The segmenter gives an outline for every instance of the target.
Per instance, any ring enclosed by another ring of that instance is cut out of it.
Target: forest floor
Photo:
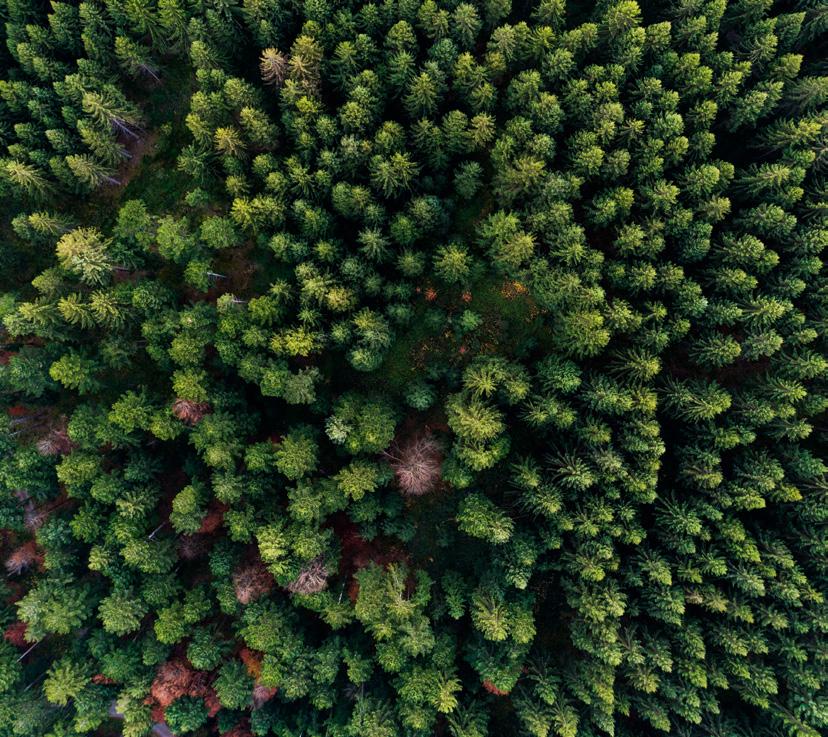
[[[195,80],[190,64],[177,62],[164,69],[160,81],[137,91],[133,97],[145,114],[146,126],[141,139],[129,148],[132,157],[119,172],[121,185],[110,188],[108,200],[110,205],[134,199],[141,199],[152,213],[174,210],[185,194],[194,184],[187,175],[179,170],[177,164],[178,153],[190,140],[185,120],[189,107],[189,100],[195,88]],[[114,212],[100,214],[104,218]]]
[[[115,191],[126,188],[138,173],[141,169],[145,157],[155,155],[157,145],[160,135],[159,131],[155,130],[148,133],[136,141],[134,145],[129,148],[130,157],[121,168],[118,173],[118,178],[120,182],[120,186],[113,189]]]

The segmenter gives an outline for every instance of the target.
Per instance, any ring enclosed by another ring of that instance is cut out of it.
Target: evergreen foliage
[[[0,0],[0,397],[0,557],[0,737],[195,735],[233,737],[525,737],[754,736],[817,737],[828,732],[828,282],[821,255],[828,244],[828,12],[819,0],[301,0]]]

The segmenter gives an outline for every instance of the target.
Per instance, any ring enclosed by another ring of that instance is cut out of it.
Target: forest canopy
[[[652,737],[820,737],[828,732],[828,283],[822,257],[828,236],[828,7],[817,0],[0,0],[0,561],[0,737]]]

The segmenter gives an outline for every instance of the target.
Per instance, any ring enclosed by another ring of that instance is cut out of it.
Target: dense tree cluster
[[[818,736],[828,731],[828,282],[820,255],[828,244],[828,6],[819,0],[82,0],[2,0],[0,64],[0,396],[0,551],[7,575],[0,588],[0,737],[219,735],[226,737],[459,737]]]

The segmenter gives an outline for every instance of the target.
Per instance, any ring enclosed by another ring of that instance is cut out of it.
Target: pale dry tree
[[[252,693],[252,703],[253,709],[259,709],[268,701],[274,697],[278,690],[278,687],[268,687],[257,683],[254,686]]]
[[[287,588],[291,593],[302,594],[311,594],[320,592],[327,587],[327,578],[329,574],[326,567],[322,556],[318,556],[303,567],[295,580],[288,584]]]
[[[27,529],[33,532],[43,526],[48,516],[48,514],[32,506],[31,507],[27,506],[24,510],[24,524]]]
[[[44,456],[64,455],[69,453],[73,450],[75,446],[73,442],[69,437],[67,430],[64,428],[57,428],[51,430],[36,443],[36,448],[39,453]]]
[[[34,541],[29,541],[14,549],[5,561],[5,568],[10,575],[19,575],[41,559]]]
[[[179,698],[187,694],[191,686],[195,672],[186,660],[182,658],[175,658],[161,664],[157,669],[156,676],[151,685],[150,690],[151,697],[163,708],[167,707]]]
[[[441,480],[442,448],[439,442],[429,430],[405,441],[396,443],[386,455],[395,474],[400,491],[407,496],[422,496],[434,490]]]
[[[265,84],[277,87],[281,87],[287,75],[288,69],[288,57],[275,48],[271,47],[263,50],[261,55],[259,64],[261,76]]]
[[[196,425],[210,410],[210,405],[206,402],[196,402],[179,398],[173,403],[172,410],[173,414],[179,419],[189,425]]]
[[[235,595],[240,604],[246,605],[271,591],[274,585],[274,578],[261,561],[257,561],[236,571],[232,578]]]
[[[14,492],[14,495],[22,505],[24,517],[24,523],[27,529],[33,532],[40,528],[46,520],[48,513],[37,508],[33,500],[27,491],[23,489],[19,489]]]

